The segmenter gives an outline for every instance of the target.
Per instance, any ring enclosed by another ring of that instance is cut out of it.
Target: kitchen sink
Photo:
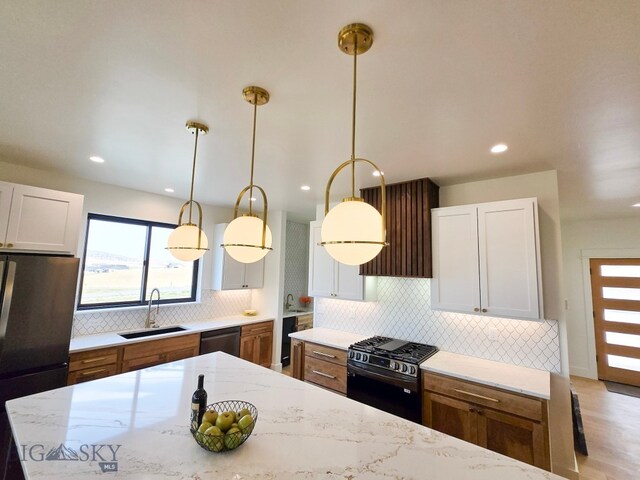
[[[145,337],[168,333],[172,333],[186,330],[184,327],[176,326],[175,327],[157,328],[157,329],[128,333],[119,333],[118,335],[126,339],[132,339]]]

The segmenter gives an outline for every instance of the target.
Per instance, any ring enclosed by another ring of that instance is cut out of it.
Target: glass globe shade
[[[265,244],[265,248],[259,248],[262,244],[263,221],[259,218],[251,216],[243,216],[235,219],[226,227],[223,238],[223,245],[228,254],[236,260],[242,263],[253,263],[263,258],[269,252],[268,248],[272,246],[272,235],[268,226],[266,227]],[[255,247],[235,246],[232,244],[255,245]]]
[[[344,201],[329,211],[322,224],[321,231],[322,242],[345,241],[364,241],[383,242],[382,221],[381,214],[373,207],[364,201]],[[343,264],[352,265],[364,264],[378,255],[382,248],[383,244],[371,244],[345,243],[343,244],[325,244],[324,246],[331,257]]]
[[[168,239],[168,244],[167,248],[176,259],[183,261],[193,261],[198,259],[204,255],[208,246],[208,240],[204,232],[199,229],[196,225],[181,225],[172,231]],[[198,236],[200,234],[200,247],[198,250]]]

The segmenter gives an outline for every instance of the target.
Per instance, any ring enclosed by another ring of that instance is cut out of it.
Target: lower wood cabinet
[[[435,374],[424,372],[423,377],[423,423],[428,427],[546,470],[550,470],[550,460],[548,418],[548,406],[545,400],[512,393],[478,384]]]
[[[347,369],[346,365],[347,355],[347,351],[312,343],[293,339],[291,349],[292,376],[296,378],[325,388],[346,396],[347,380]]]
[[[69,361],[69,371],[67,384],[70,385],[106,377],[117,374],[136,370],[199,355],[200,333],[148,341],[139,342],[123,346],[89,350],[70,354]]]
[[[241,330],[240,347],[240,358],[265,367],[270,368],[272,361],[273,339],[273,321],[269,321],[243,326]]]
[[[118,373],[118,369],[121,356],[121,348],[115,347],[111,347],[75,353],[70,355],[69,364],[68,385],[76,384],[109,376]]]
[[[199,355],[200,333],[192,334],[127,345],[123,347],[122,366],[120,372],[123,373],[195,356]]]

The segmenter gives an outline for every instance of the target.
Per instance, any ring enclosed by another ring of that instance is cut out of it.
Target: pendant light
[[[386,244],[386,215],[385,184],[383,175],[378,176],[381,186],[381,213],[355,195],[355,164],[360,161],[373,167],[374,173],[382,171],[372,162],[355,156],[356,94],[357,66],[357,56],[368,51],[373,42],[373,31],[366,25],[357,23],[348,25],[339,32],[338,43],[340,50],[353,57],[353,91],[352,114],[352,145],[351,158],[339,166],[331,175],[326,188],[325,201],[325,216],[321,229],[321,245],[325,247],[330,256],[341,263],[349,265],[359,265],[369,261],[378,255]],[[340,204],[329,210],[330,189],[334,179],[341,170],[351,165],[351,197],[344,198]]]
[[[190,121],[186,123],[186,129],[195,134],[195,140],[190,193],[189,200],[183,204],[179,214],[178,227],[169,235],[167,248],[176,259],[183,261],[193,261],[198,259],[203,256],[208,249],[208,240],[205,234],[202,230],[202,210],[201,206],[198,202],[193,200],[193,194],[195,175],[195,170],[198,139],[199,134],[205,134],[209,131],[208,126],[196,122]],[[198,223],[197,225],[192,222],[192,216],[193,204],[198,208]],[[187,224],[182,222],[183,215],[187,207],[189,208],[189,215]]]
[[[269,100],[269,94],[265,89],[255,86],[243,88],[243,96],[246,101],[253,105],[253,134],[251,160],[250,183],[239,193],[234,210],[234,219],[225,229],[222,246],[232,258],[242,263],[253,263],[260,260],[271,250],[272,240],[271,232],[267,224],[267,215],[268,205],[266,193],[260,186],[254,184],[254,167],[257,107],[266,104]],[[263,199],[263,215],[261,220],[253,211],[253,192],[254,188],[260,191]],[[249,213],[238,217],[240,203],[243,197],[249,191]]]

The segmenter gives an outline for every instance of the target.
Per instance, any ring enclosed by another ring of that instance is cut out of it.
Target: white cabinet
[[[536,198],[531,198],[479,204],[432,209],[433,241],[433,278],[431,282],[431,305],[433,309],[515,318],[538,319],[542,317],[542,290],[540,265],[537,202]]]
[[[321,222],[315,221],[310,223],[309,270],[309,296],[324,297],[363,301],[376,301],[377,277],[364,277],[359,274],[359,266],[346,265],[336,261],[327,253],[325,248],[319,245],[321,241]]]
[[[213,290],[230,290],[243,289],[262,288],[264,279],[264,258],[255,263],[245,264],[237,261],[228,254],[221,245],[223,242],[224,231],[228,223],[215,225],[214,230],[212,252],[214,253],[213,276]]]
[[[83,199],[82,195],[45,189],[36,187],[0,182],[0,250],[12,251],[43,252],[76,254],[82,213]]]

